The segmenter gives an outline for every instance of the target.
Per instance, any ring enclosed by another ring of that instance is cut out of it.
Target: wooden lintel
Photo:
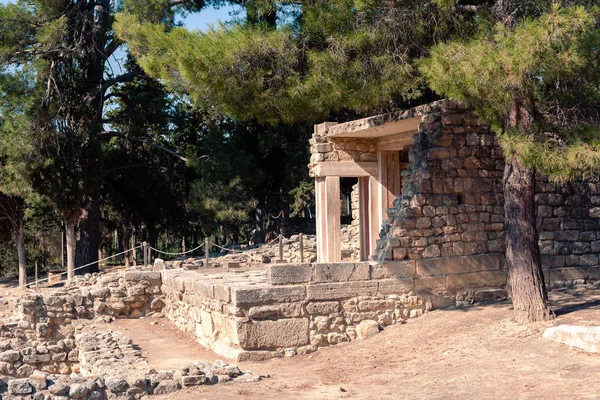
[[[340,161],[338,162],[321,162],[316,165],[313,170],[315,173],[315,177],[337,176],[338,177],[362,177],[375,176],[377,173],[377,162],[362,162]]]
[[[386,136],[378,139],[377,144],[377,151],[398,151],[406,149],[412,145],[412,136],[416,133],[413,131]]]

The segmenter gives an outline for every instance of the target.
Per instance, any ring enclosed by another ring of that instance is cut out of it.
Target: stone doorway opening
[[[317,261],[322,263],[343,261],[342,234],[340,221],[342,205],[340,199],[345,180],[351,178],[357,183],[358,199],[357,225],[359,240],[356,259],[366,261],[371,259],[375,251],[380,229],[387,216],[387,210],[393,207],[395,199],[402,195],[402,172],[410,166],[408,156],[412,142],[412,137],[417,131],[422,118],[420,115],[388,115],[368,118],[341,124],[326,123],[315,126],[315,132],[311,141],[311,154],[310,175],[315,178],[315,189],[317,232]]]

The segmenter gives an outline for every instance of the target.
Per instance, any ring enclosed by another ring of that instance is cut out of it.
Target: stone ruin
[[[493,133],[468,110],[446,100],[404,111],[341,124],[326,123],[316,126],[311,145],[310,175],[316,177],[317,237],[305,236],[304,264],[300,260],[297,235],[285,240],[282,261],[277,242],[212,260],[207,267],[200,258],[156,263],[157,270],[146,269],[80,277],[50,294],[27,294],[16,302],[14,317],[2,323],[0,333],[0,392],[4,398],[40,398],[137,399],[152,394],[169,393],[182,387],[232,381],[254,381],[261,377],[222,362],[211,365],[198,362],[175,371],[150,371],[140,352],[129,339],[109,330],[95,331],[89,321],[109,322],[115,318],[166,318],[199,343],[225,357],[239,361],[254,361],[310,353],[326,346],[368,338],[389,325],[400,324],[436,308],[508,298],[507,271],[504,262],[504,216],[502,186],[503,163],[501,150]],[[537,175],[536,214],[545,280],[552,288],[600,282],[600,185],[593,181],[559,186]],[[353,224],[342,229],[339,222],[339,177],[358,177],[352,199]]]
[[[2,322],[0,330],[0,393],[3,399],[139,399],[152,394],[168,394],[185,387],[228,382],[246,382],[259,380],[260,376],[249,372],[243,373],[238,367],[219,360],[212,365],[199,361],[172,371],[156,371],[149,368],[139,349],[125,336],[107,329],[98,330],[94,322],[109,322],[115,318],[162,318],[163,301],[161,272],[133,271],[122,274],[113,273],[75,278],[64,287],[49,294],[27,294],[16,300],[14,316]]]
[[[341,260],[339,225],[339,179],[352,176],[359,180],[359,210],[360,260],[369,260],[403,262],[415,273],[403,276],[422,280],[427,279],[440,290],[452,287],[470,288],[486,284],[491,287],[504,287],[508,273],[503,266],[504,253],[503,156],[495,134],[469,110],[449,100],[444,100],[406,110],[339,124],[330,122],[317,125],[310,143],[311,147],[310,175],[315,178],[317,203],[317,231],[320,235],[318,262],[335,262]],[[593,179],[561,185],[551,182],[541,174],[536,174],[536,203],[537,229],[545,280],[551,287],[600,280],[600,183]],[[500,265],[483,263],[485,254],[500,260]],[[447,274],[462,276],[460,285],[447,279]]]

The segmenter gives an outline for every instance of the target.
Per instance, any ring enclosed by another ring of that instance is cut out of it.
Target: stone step
[[[544,338],[589,352],[600,353],[600,326],[585,326],[563,325],[546,329],[543,334]]]

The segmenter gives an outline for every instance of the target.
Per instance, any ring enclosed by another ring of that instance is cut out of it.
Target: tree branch
[[[187,159],[176,152],[161,145],[151,143],[148,139],[144,138],[140,138],[126,135],[121,132],[115,131],[104,131],[97,134],[96,133],[96,137],[100,139],[109,139],[113,137],[119,137],[130,141],[149,145],[155,148],[165,152],[181,160],[182,161],[187,162]]]
[[[140,69],[132,71],[131,71],[111,79],[105,80],[102,85],[102,88],[103,92],[110,87],[114,85],[119,83],[128,82],[132,81],[135,77],[143,75],[143,71]]]
[[[455,6],[455,10],[456,12],[467,13],[476,13],[486,8],[485,6],[469,5],[457,5]]]
[[[104,53],[107,60],[124,42],[119,39],[112,37],[110,42],[106,47]]]
[[[104,101],[110,100],[111,98],[116,97],[122,97],[124,96],[120,93],[116,93],[112,92],[104,96]]]

